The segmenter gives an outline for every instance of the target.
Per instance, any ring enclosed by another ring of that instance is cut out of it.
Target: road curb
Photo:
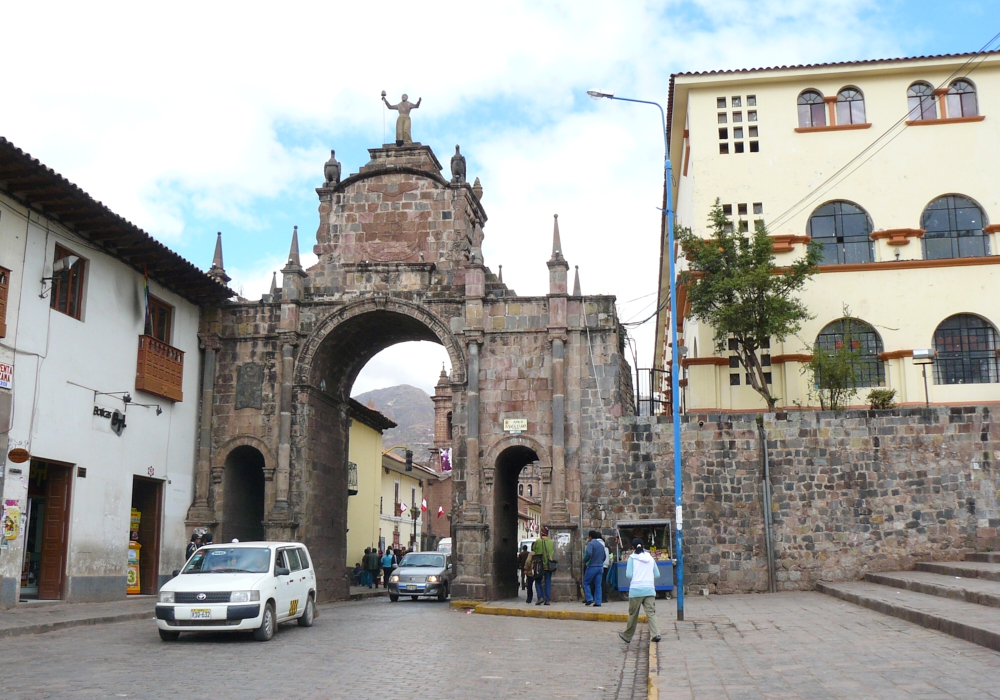
[[[648,652],[649,656],[647,687],[647,700],[658,700],[658,688],[655,679],[658,674],[658,643],[650,640]]]
[[[564,610],[546,610],[535,607],[525,608],[489,605],[480,601],[454,600],[451,604],[454,609],[471,609],[478,614],[549,619],[624,623],[628,622],[628,615],[624,613],[608,613],[589,610],[574,611]],[[645,615],[639,615],[639,622],[647,622]]]
[[[12,627],[0,630],[0,639],[32,634],[37,634],[84,626],[124,622],[147,619],[155,619],[155,611],[145,611],[147,612],[129,613],[88,618],[84,618]]]

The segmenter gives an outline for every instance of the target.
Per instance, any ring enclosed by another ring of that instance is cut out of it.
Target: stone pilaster
[[[211,488],[212,424],[217,358],[217,354],[220,347],[220,338],[214,334],[199,334],[199,340],[204,353],[202,384],[200,403],[199,446],[195,477],[195,494],[193,503],[188,512],[186,522],[189,528],[203,527],[212,528],[217,524],[214,512],[210,504]]]

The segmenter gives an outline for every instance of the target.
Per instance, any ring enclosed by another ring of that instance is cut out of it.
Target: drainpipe
[[[773,543],[772,496],[769,468],[769,457],[767,447],[767,437],[764,429],[762,416],[757,416],[757,424],[761,447],[762,464],[763,500],[766,551],[768,574],[768,590],[772,593],[777,592],[775,559]]]

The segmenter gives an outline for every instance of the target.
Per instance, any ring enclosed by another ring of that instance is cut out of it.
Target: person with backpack
[[[540,532],[541,536],[532,544],[532,553],[536,556],[532,557],[537,600],[535,605],[551,605],[551,585],[552,575],[556,568],[556,563],[554,555],[554,544],[548,535],[549,531],[547,527],[542,527]]]
[[[525,559],[523,570],[524,579],[526,583],[525,586],[527,592],[526,599],[526,604],[532,604],[534,589],[534,561],[535,557],[534,553],[530,551],[526,551],[527,555]]]
[[[629,614],[627,626],[624,632],[619,632],[619,637],[627,644],[631,642],[637,626],[640,606],[646,613],[652,643],[661,639],[655,614],[655,579],[660,573],[656,562],[650,554],[644,550],[643,541],[637,537],[632,540],[634,550],[627,561],[626,574],[630,577],[629,598]]]

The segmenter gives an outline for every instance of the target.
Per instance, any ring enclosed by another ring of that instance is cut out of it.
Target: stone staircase
[[[1000,652],[1000,552],[967,554],[961,562],[920,562],[912,572],[868,573],[862,582],[819,582],[816,590],[849,602],[912,622],[995,650]]]

